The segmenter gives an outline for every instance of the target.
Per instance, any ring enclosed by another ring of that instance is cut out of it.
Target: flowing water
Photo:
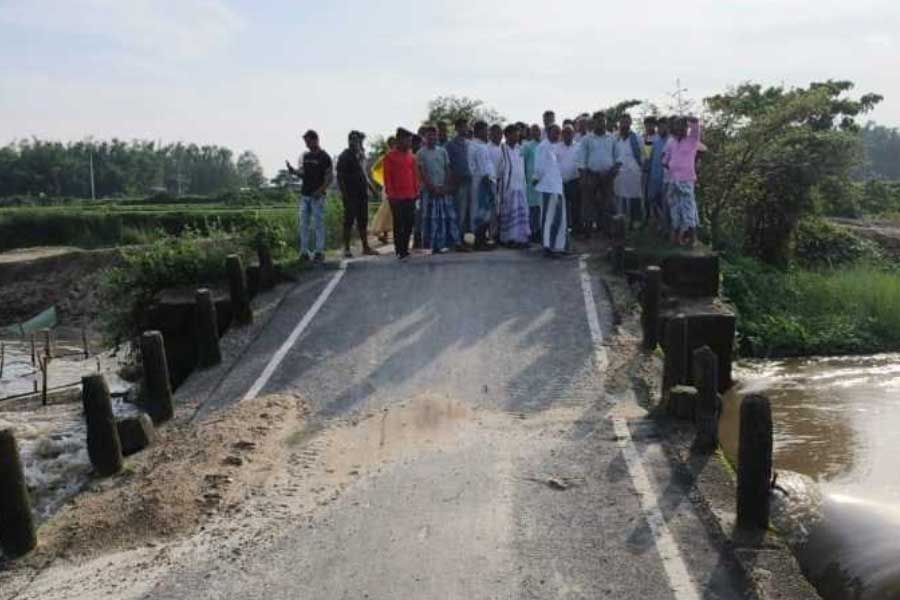
[[[38,397],[20,397],[34,390],[34,381],[40,382],[39,371],[32,366],[30,344],[14,341],[6,341],[4,367],[0,383],[0,429],[12,428],[16,436],[34,509],[40,519],[46,518],[69,497],[80,489],[88,479],[91,470],[86,448],[86,430],[77,386],[69,389],[67,396],[54,395],[54,401],[44,407]],[[50,362],[48,389],[79,382],[82,375],[96,372],[99,364],[113,393],[126,391],[131,385],[115,376],[119,359],[108,352],[85,360],[78,347],[61,344],[55,349],[55,357]],[[119,400],[113,400],[113,408],[117,416],[134,414],[138,411],[131,405]]]
[[[738,365],[735,376],[739,383],[724,397],[720,431],[723,448],[732,461],[736,460],[741,396],[750,393],[763,393],[770,399],[773,413],[775,470],[780,471],[778,488],[773,493],[773,519],[794,548],[805,571],[826,599],[858,598],[863,599],[900,598],[900,370],[900,353],[873,356],[751,361]]]

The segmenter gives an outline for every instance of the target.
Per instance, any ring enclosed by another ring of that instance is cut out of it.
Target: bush
[[[104,304],[107,308],[105,326],[108,335],[113,339],[126,339],[139,334],[140,325],[144,320],[144,311],[155,301],[162,290],[183,285],[195,285],[215,283],[224,280],[226,256],[243,250],[239,241],[222,230],[212,228],[204,232],[188,227],[180,236],[163,235],[147,245],[124,250],[122,264],[112,269],[105,275],[101,292]]]
[[[723,261],[723,290],[737,310],[739,343],[742,354],[753,356],[833,355],[896,350],[900,347],[900,276],[889,270],[866,264],[848,265],[838,269],[811,271],[795,268],[784,271],[765,266],[752,259],[741,257]]]
[[[794,256],[803,267],[810,268],[833,267],[862,262],[877,262],[883,258],[880,249],[875,243],[857,236],[845,228],[823,220],[810,218],[801,221],[795,234],[794,245]]]

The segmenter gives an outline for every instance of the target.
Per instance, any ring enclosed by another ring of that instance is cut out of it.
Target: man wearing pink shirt
[[[696,117],[680,117],[675,120],[672,133],[663,154],[663,164],[669,175],[670,184],[669,201],[673,243],[691,246],[694,242],[695,233],[699,220],[695,197],[696,167],[696,157],[700,143],[701,125]]]

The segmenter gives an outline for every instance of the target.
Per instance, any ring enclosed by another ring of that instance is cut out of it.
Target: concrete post
[[[773,437],[771,408],[768,398],[762,395],[749,395],[744,398],[741,406],[738,460],[737,520],[739,527],[750,530],[765,530],[769,523],[769,496],[773,462]]]
[[[87,440],[88,454],[95,471],[102,476],[109,476],[117,473],[122,469],[123,461],[119,437],[110,399],[109,390],[103,374],[92,374],[82,377],[82,398],[87,426]]]
[[[173,400],[163,336],[160,331],[147,331],[141,335],[141,351],[144,379],[143,401],[146,409],[155,424],[170,420],[174,414]]]
[[[219,344],[219,337],[216,310],[212,295],[209,289],[204,288],[197,290],[195,298],[196,304],[198,364],[202,368],[214,366],[220,363],[222,359]]]
[[[697,427],[696,445],[701,451],[712,453],[718,446],[718,359],[713,351],[707,345],[693,351],[693,382],[698,391],[699,395],[695,411],[695,420]]]
[[[257,247],[257,252],[259,261],[260,271],[259,286],[261,290],[268,290],[275,286],[275,276],[273,260],[271,255],[271,251],[267,243],[260,241]]]
[[[30,500],[25,481],[23,468],[14,434],[11,429],[0,430],[0,545],[6,555],[12,558],[18,558],[30,552],[37,545],[37,540]]]
[[[232,308],[232,313],[237,324],[244,325],[252,323],[253,319],[253,315],[250,305],[246,277],[240,256],[236,255],[228,255],[226,262],[226,268],[229,281],[230,296]]]
[[[672,387],[682,384],[687,383],[687,358],[686,354],[687,332],[687,318],[683,313],[670,318],[666,325],[663,348],[665,357],[664,364],[662,398],[668,407],[669,393]]]
[[[650,350],[655,349],[659,341],[658,336],[659,311],[661,300],[661,292],[662,272],[659,266],[649,266],[645,268],[645,283],[643,292],[642,311],[641,317],[643,330],[643,344],[645,349]]]

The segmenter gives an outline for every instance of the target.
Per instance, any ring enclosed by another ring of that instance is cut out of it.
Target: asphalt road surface
[[[329,453],[332,469],[353,471],[360,464],[378,464],[372,474],[354,480],[310,522],[283,522],[271,541],[244,550],[240,568],[201,562],[184,565],[148,598],[471,599],[584,598],[650,599],[741,598],[742,590],[734,570],[693,510],[685,484],[663,453],[652,425],[619,398],[604,394],[602,338],[611,334],[610,310],[598,280],[584,277],[584,264],[577,256],[550,261],[535,253],[497,251],[489,254],[416,257],[402,264],[387,256],[348,263],[345,271],[325,270],[289,294],[264,332],[201,410],[204,416],[251,393],[295,392],[312,402],[312,414],[299,446]],[[589,311],[597,311],[592,332]]]

